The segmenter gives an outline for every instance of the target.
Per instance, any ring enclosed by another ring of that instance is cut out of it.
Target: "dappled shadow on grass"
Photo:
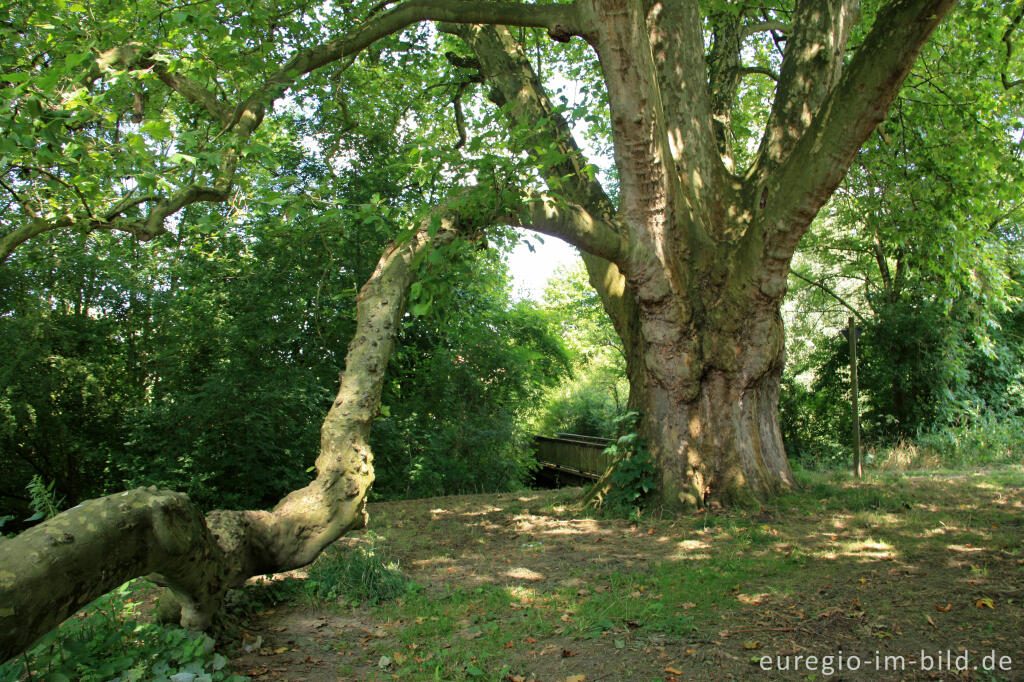
[[[356,626],[337,628],[342,633],[385,630],[385,635],[348,643],[334,673],[361,678],[453,679],[510,675],[559,680],[576,673],[613,679],[750,679],[752,658],[782,653],[912,651],[935,646],[1003,649],[1024,669],[1020,583],[1024,577],[1023,474],[1019,467],[985,477],[916,477],[889,475],[857,482],[844,477],[804,476],[802,489],[759,511],[726,511],[636,523],[584,516],[571,504],[576,491],[455,497],[371,505],[370,531],[379,535],[415,588],[392,602],[355,612]],[[876,674],[871,679],[930,679],[921,671],[904,670],[900,675]],[[353,611],[327,611],[339,618],[352,618]],[[352,547],[362,541],[354,535],[339,544]]]

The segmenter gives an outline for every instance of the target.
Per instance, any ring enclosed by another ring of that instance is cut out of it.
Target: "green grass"
[[[387,547],[376,534],[369,532],[364,535],[366,543],[344,551],[335,546],[326,552],[311,566],[306,583],[306,594],[312,601],[322,603],[345,603],[349,605],[369,604],[373,605],[390,600],[406,592],[411,586],[409,579],[401,573],[397,562],[393,560]]]
[[[246,591],[253,598],[338,614],[383,631],[387,636],[355,637],[341,634],[317,644],[337,675],[370,679],[451,680],[497,679],[522,674],[538,660],[577,662],[559,655],[607,656],[605,663],[632,679],[656,678],[660,664],[644,665],[651,642],[670,642],[673,652],[719,648],[722,630],[745,631],[760,618],[777,619],[768,625],[797,626],[807,617],[818,630],[818,614],[842,607],[849,638],[863,636],[872,647],[877,638],[913,632],[926,615],[975,630],[973,637],[994,638],[1019,626],[1012,602],[991,611],[976,608],[973,599],[991,586],[1019,584],[1024,575],[1017,508],[1024,470],[1017,468],[936,476],[930,473],[873,472],[858,480],[843,472],[798,472],[799,489],[775,499],[764,510],[727,510],[661,519],[640,518],[637,523],[591,518],[570,507],[570,493],[524,494],[521,500],[432,502],[414,517],[413,507],[390,508],[376,517],[379,528],[324,554],[309,570],[307,579],[288,579]],[[170,670],[201,670],[220,680],[228,676],[205,640],[177,630],[135,624],[130,589],[93,604],[86,618],[72,620],[28,657],[39,678],[102,680],[136,669],[148,671],[140,679],[165,679]],[[509,552],[508,567],[531,566],[548,575],[544,580],[511,582],[501,580],[504,569],[477,572],[473,557],[500,550]],[[426,561],[457,559],[461,572],[410,581],[393,557],[397,555]],[[569,542],[543,533],[582,521],[592,536]],[[558,550],[569,550],[576,541],[595,552],[582,561],[562,563]],[[912,587],[927,611],[895,605],[903,591]],[[435,527],[431,544],[422,542],[436,506],[448,524]],[[0,669],[0,680],[14,680],[24,672],[24,661]],[[964,597],[949,616],[933,608]],[[635,552],[649,546],[652,554],[622,553],[628,537]],[[513,517],[537,525],[528,531],[509,523]],[[494,511],[485,522],[473,503]],[[767,639],[771,629],[738,639]],[[903,569],[917,571],[913,578],[901,578]],[[733,656],[748,655],[734,644]],[[871,614],[857,622],[856,610]]]

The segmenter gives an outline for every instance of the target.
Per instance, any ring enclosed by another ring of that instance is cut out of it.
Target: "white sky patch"
[[[507,258],[513,285],[513,297],[517,300],[531,299],[535,301],[541,301],[546,283],[560,266],[570,266],[580,259],[579,251],[568,243],[555,237],[537,234],[522,228],[517,228],[520,241]],[[578,120],[572,129],[573,136],[582,149],[585,158],[600,169],[604,166],[612,167],[612,160],[604,157],[587,141],[586,134],[588,123]],[[578,84],[569,81],[556,72],[549,72],[545,84],[548,93],[564,93],[575,107]],[[604,183],[603,172],[599,169],[598,178]],[[527,241],[533,246],[533,251],[526,245]]]
[[[542,299],[545,286],[550,278],[560,266],[569,266],[576,262],[580,257],[576,248],[555,237],[538,235],[523,229],[517,229],[521,241],[509,255],[507,260],[513,280],[513,295],[516,300],[531,299],[538,302]],[[533,252],[524,242],[528,241],[533,247]],[[538,240],[543,238],[543,244]]]

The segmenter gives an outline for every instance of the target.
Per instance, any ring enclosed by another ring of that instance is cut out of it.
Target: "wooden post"
[[[861,455],[858,389],[857,356],[857,331],[855,318],[851,316],[848,320],[848,335],[850,351],[851,391],[853,426],[854,470],[855,476],[859,478],[863,475]]]

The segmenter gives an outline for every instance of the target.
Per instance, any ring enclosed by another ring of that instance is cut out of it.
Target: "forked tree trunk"
[[[764,499],[794,484],[778,424],[778,398],[784,358],[784,335],[780,312],[790,263],[800,238],[839,183],[864,140],[882,119],[924,42],[955,0],[894,0],[883,7],[852,60],[846,60],[848,38],[859,17],[858,0],[798,0],[786,27],[786,50],[759,153],[748,169],[736,169],[730,117],[741,78],[743,32],[765,30],[738,8],[704,17],[696,0],[583,0],[573,4],[568,24],[550,32],[555,39],[581,35],[598,55],[609,99],[619,194],[615,205],[585,168],[587,163],[522,50],[505,28],[444,26],[474,51],[493,100],[502,105],[514,129],[532,131],[519,141],[523,152],[556,144],[563,160],[541,164],[540,171],[566,200],[590,213],[595,223],[584,230],[562,228],[550,231],[585,250],[588,272],[626,348],[632,405],[643,409],[642,430],[658,464],[660,503],[672,508],[701,506],[713,498],[728,503],[750,503]],[[705,27],[710,28],[712,65],[705,63]]]
[[[308,486],[287,495],[272,511],[213,511],[205,516],[181,493],[142,488],[85,502],[12,538],[0,538],[0,662],[16,655],[81,607],[131,578],[147,575],[170,590],[162,611],[187,628],[205,629],[220,609],[226,590],[241,586],[248,577],[302,567],[315,559],[324,548],[349,530],[364,525],[365,496],[374,476],[368,438],[371,425],[377,415],[385,370],[406,305],[416,253],[454,238],[452,225],[446,219],[432,240],[423,229],[407,241],[387,246],[374,272],[357,297],[357,330],[349,347],[339,391],[323,425],[316,477]]]

